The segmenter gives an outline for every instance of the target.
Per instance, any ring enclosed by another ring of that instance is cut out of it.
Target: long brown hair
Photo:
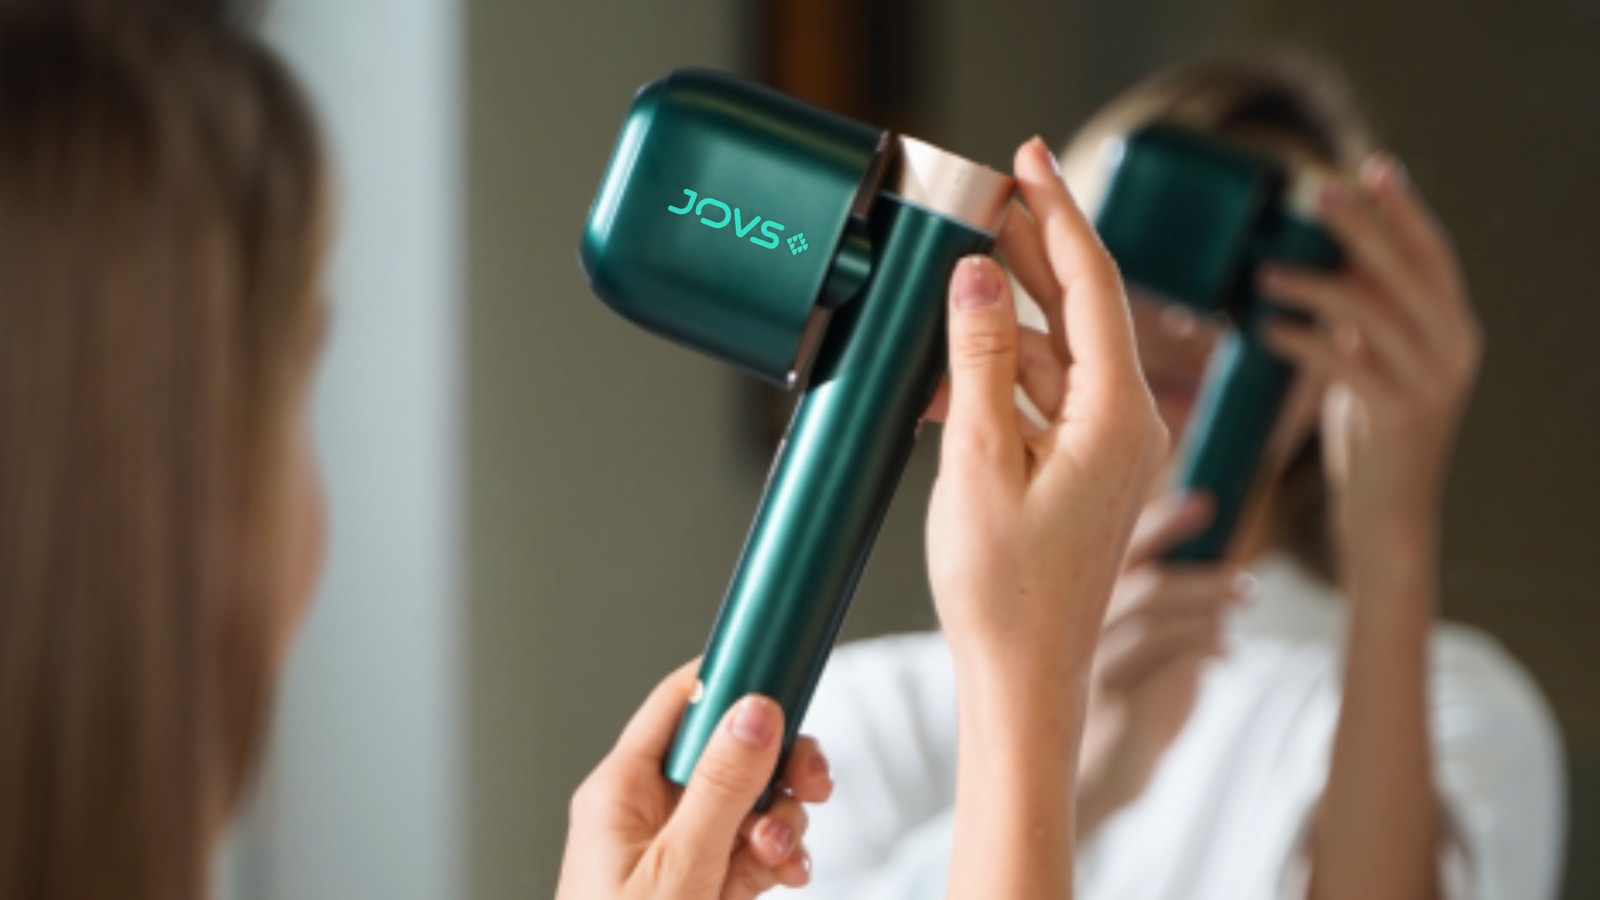
[[[1063,157],[1068,171],[1083,167],[1107,137],[1158,119],[1173,120],[1198,128],[1245,139],[1259,139],[1266,134],[1289,142],[1315,162],[1353,172],[1374,149],[1371,127],[1358,109],[1342,76],[1331,66],[1300,51],[1281,51],[1212,56],[1162,70],[1129,88],[1096,114],[1074,137]],[[1319,433],[1313,430],[1288,457],[1274,488],[1269,514],[1273,540],[1308,570],[1330,584],[1338,584],[1335,545],[1330,532],[1330,504]]]
[[[273,550],[294,415],[308,375],[320,308],[316,288],[324,235],[323,165],[311,115],[290,77],[259,44],[216,18],[176,4],[123,4],[0,4],[0,899],[197,898],[206,894],[209,848],[248,779],[268,706],[281,593]]]

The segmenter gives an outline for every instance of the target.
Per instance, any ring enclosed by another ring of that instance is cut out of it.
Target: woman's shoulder
[[[1508,720],[1518,720],[1526,733],[1534,733],[1555,743],[1558,734],[1553,716],[1535,679],[1510,651],[1488,632],[1466,624],[1442,621],[1435,628],[1432,640],[1431,670],[1434,705],[1437,711],[1448,713],[1455,707],[1473,710],[1477,716],[1492,712],[1500,717],[1503,725]]]

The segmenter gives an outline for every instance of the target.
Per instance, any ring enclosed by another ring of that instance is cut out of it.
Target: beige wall
[[[579,231],[623,113],[637,86],[677,65],[731,66],[735,23],[733,0],[676,0],[670,3],[575,0],[557,3],[481,2],[468,5],[469,151],[470,540],[473,823],[471,833],[472,897],[493,900],[550,895],[562,842],[567,797],[656,678],[694,654],[713,613],[760,485],[740,469],[726,410],[734,388],[721,368],[642,333],[605,309],[589,293],[576,259]]]

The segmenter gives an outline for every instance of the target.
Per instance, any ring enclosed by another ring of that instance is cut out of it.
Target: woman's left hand
[[[1275,266],[1262,273],[1263,294],[1284,305],[1314,315],[1315,326],[1271,322],[1265,335],[1271,346],[1305,372],[1329,384],[1323,411],[1324,452],[1337,496],[1338,529],[1348,551],[1360,554],[1353,540],[1369,547],[1415,546],[1418,535],[1431,542],[1456,432],[1479,368],[1483,340],[1451,242],[1391,155],[1370,159],[1357,182],[1329,181],[1320,197],[1323,221],[1346,250],[1346,265],[1335,274]]]

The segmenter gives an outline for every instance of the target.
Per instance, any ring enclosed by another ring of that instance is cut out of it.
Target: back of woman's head
[[[1063,169],[1080,198],[1096,194],[1096,159],[1107,138],[1127,133],[1155,120],[1170,121],[1237,139],[1261,143],[1267,150],[1351,173],[1374,151],[1371,129],[1354,102],[1342,76],[1329,65],[1298,51],[1219,55],[1169,67],[1135,84],[1106,105],[1076,133],[1063,154]],[[1319,437],[1314,431],[1288,457],[1277,483],[1270,522],[1275,542],[1306,568],[1329,583],[1337,583],[1337,568],[1329,524],[1329,501]]]
[[[267,52],[196,3],[84,4],[0,0],[0,898],[184,898],[204,895],[209,847],[248,776],[269,695],[279,586],[274,570],[282,478],[295,408],[309,371],[319,312],[316,283],[323,233],[323,175],[310,115],[290,79]]]

